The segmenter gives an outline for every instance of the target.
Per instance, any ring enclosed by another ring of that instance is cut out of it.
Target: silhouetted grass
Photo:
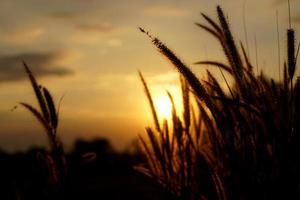
[[[221,63],[214,61],[200,61],[195,64],[209,64],[227,72],[232,77],[233,83],[230,87],[228,82],[229,94],[222,88],[216,78],[208,71],[207,81],[199,80],[189,67],[184,64],[170,49],[157,38],[140,28],[142,32],[147,34],[157,48],[173,65],[184,78],[182,84],[184,113],[182,119],[178,116],[173,105],[173,112],[172,127],[168,127],[168,123],[164,122],[162,127],[158,129],[146,128],[148,135],[149,143],[142,137],[141,141],[148,159],[148,164],[140,170],[152,177],[164,186],[171,193],[181,199],[218,199],[222,200],[273,199],[296,199],[300,197],[299,189],[300,177],[300,78],[294,81],[296,67],[295,36],[293,28],[289,28],[287,32],[287,58],[283,73],[284,80],[277,82],[261,74],[256,76],[253,71],[253,66],[242,44],[241,53],[235,42],[230,30],[229,24],[220,6],[217,7],[218,23],[203,13],[202,15],[207,24],[197,23],[198,26],[215,37],[220,42],[228,63]],[[190,90],[197,103],[197,109],[192,108],[189,98]],[[141,77],[151,106],[151,96],[145,80]]]
[[[49,172],[49,183],[52,188],[53,186],[55,190],[61,190],[64,184],[66,176],[66,166],[65,157],[62,144],[57,135],[57,128],[59,120],[59,115],[58,111],[55,106],[54,102],[50,93],[46,87],[39,85],[34,76],[25,62],[23,62],[25,70],[28,76],[35,94],[40,110],[27,103],[22,102],[19,104],[29,111],[40,123],[43,127],[48,138],[51,148],[51,153],[46,155],[38,154],[37,157],[47,168]]]

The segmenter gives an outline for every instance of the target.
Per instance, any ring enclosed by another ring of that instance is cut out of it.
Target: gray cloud
[[[0,82],[11,81],[17,81],[25,79],[26,75],[23,70],[22,61],[25,61],[29,65],[35,76],[40,76],[38,77],[47,76],[63,76],[70,75],[74,72],[64,67],[59,66],[58,67],[56,63],[57,59],[61,59],[62,55],[59,53],[23,53],[25,54],[20,54],[0,57]]]

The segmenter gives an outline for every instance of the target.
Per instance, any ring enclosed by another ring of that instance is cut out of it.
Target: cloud
[[[283,5],[281,4],[286,4],[287,6],[288,1],[286,0],[274,0],[272,4],[274,6]],[[289,1],[292,3],[293,1],[294,0]],[[295,0],[294,1],[295,3]]]
[[[275,5],[279,5],[285,2],[286,3],[288,1],[284,0],[274,0],[272,4]]]
[[[51,52],[49,53],[28,53],[20,54],[5,56],[0,56],[0,82],[13,81],[17,81],[22,80],[26,78],[26,76],[22,67],[22,59],[29,65],[35,76],[41,77],[44,76],[64,76],[69,75],[74,72],[64,67],[57,66],[58,59],[63,59],[64,55],[63,53],[55,53]]]
[[[145,13],[152,16],[156,16],[171,17],[182,17],[187,15],[188,13],[187,11],[176,7],[165,6],[163,5],[158,5],[160,6],[155,6],[149,7],[145,9]]]
[[[61,19],[63,20],[72,19],[78,16],[76,13],[69,11],[58,11],[50,13],[46,16],[54,19]]]
[[[296,23],[300,23],[300,16],[297,16],[292,18],[292,22]]]
[[[179,80],[179,74],[175,71],[169,71],[162,74],[155,74],[146,76],[147,81],[152,85],[160,86],[165,85],[176,84]]]
[[[77,30],[79,30],[85,32],[102,32],[106,33],[115,31],[116,29],[117,28],[112,25],[108,23],[101,23],[99,24],[80,24],[76,26]]]
[[[113,26],[112,24],[103,22],[105,23],[84,23],[76,25],[75,28],[74,34],[73,34],[66,39],[74,44],[80,44],[99,45],[106,45],[112,47],[117,47],[122,46],[121,36],[128,31],[126,28],[118,26]]]
[[[122,46],[122,41],[119,39],[109,39],[107,42],[108,45],[112,47],[117,47]]]
[[[14,44],[25,44],[30,43],[33,41],[35,41],[42,37],[45,32],[45,30],[41,28],[37,27],[23,27],[21,28],[16,28],[9,30],[4,30],[0,31],[0,40],[3,42]]]

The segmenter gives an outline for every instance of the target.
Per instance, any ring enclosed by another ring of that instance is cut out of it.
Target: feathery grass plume
[[[195,23],[197,26],[205,30],[214,36],[218,39],[221,39],[222,35],[223,34],[219,33],[211,28],[205,25],[199,23]]]
[[[56,111],[54,103],[52,97],[50,93],[47,89],[48,88],[43,87],[43,93],[49,109],[50,117],[51,126],[56,130],[58,123],[57,111]]]
[[[145,168],[141,167],[137,167],[138,170],[143,172],[145,174],[149,176],[151,176],[158,173],[158,167],[155,165],[157,164],[153,154],[152,153],[149,146],[148,145],[144,139],[144,138],[139,135],[139,140],[141,144],[142,149],[143,149],[148,161],[147,171]]]
[[[217,33],[219,33],[220,36],[223,35],[223,31],[219,25],[213,20],[209,17],[203,13],[201,13],[202,17],[214,28]],[[196,23],[197,26],[199,24],[200,25],[202,24]]]
[[[284,62],[284,72],[283,77],[284,77],[283,81],[284,91],[288,92],[289,79],[288,76],[288,71],[286,62]]]
[[[232,70],[231,67],[230,67],[225,64],[219,62],[213,61],[198,61],[200,62],[196,62],[193,64],[202,65],[210,65],[218,67],[224,70],[230,74],[232,74]]]
[[[254,35],[254,40],[255,50],[255,54],[256,68],[256,72],[258,76],[259,73],[259,66],[258,55],[258,51],[257,38],[255,34]]]
[[[231,62],[233,68],[235,73],[236,73],[240,76],[242,76],[242,63],[237,49],[232,35],[230,30],[229,25],[225,16],[224,15],[223,11],[220,6],[217,6],[217,11],[219,19],[220,24],[222,28],[222,31],[225,41],[227,45],[227,50],[230,56]]]
[[[240,90],[239,95],[243,96],[247,96],[246,92],[247,88],[247,84],[246,84],[244,79],[245,73],[245,68],[243,65],[242,60],[236,46],[227,21],[221,8],[218,5],[217,9],[219,21],[219,25],[210,18],[203,14],[202,15],[211,27],[209,27],[200,23],[196,23],[196,25],[215,36],[219,41],[222,47],[227,59],[230,66],[230,70],[229,70],[225,67],[224,69],[232,73],[235,80],[238,84],[236,89]],[[213,65],[221,67],[226,66],[227,66],[226,64],[222,64],[215,61],[210,61]],[[250,65],[246,65],[246,67],[250,68]],[[198,64],[202,64],[200,63],[198,62]],[[208,61],[203,61],[206,62]]]
[[[248,41],[248,33],[247,29],[246,16],[246,0],[244,0],[243,5],[243,26],[245,38],[245,41],[248,55],[250,56],[249,46]]]
[[[297,50],[295,58],[295,67],[297,64],[298,58],[300,51],[300,43],[299,41],[297,48]]]
[[[43,96],[39,86],[26,63],[23,60],[23,64],[26,72],[29,78],[33,88],[40,107],[44,117],[48,123],[49,119],[49,113]]]
[[[159,40],[142,29],[140,30],[149,36],[154,44],[163,55],[169,59],[174,66],[184,78],[192,92],[191,97],[196,99],[197,104],[195,109],[191,106],[183,105],[185,116],[189,115],[189,130],[184,130],[185,120],[178,117],[173,103],[172,128],[163,128],[163,132],[167,130],[171,139],[167,140],[166,137],[156,137],[157,141],[152,143],[158,143],[157,147],[152,146],[149,151],[153,158],[147,161],[158,166],[158,171],[149,170],[152,176],[180,199],[214,199],[223,200],[228,199],[232,200],[273,199],[291,199],[300,198],[298,186],[300,174],[300,135],[300,105],[299,101],[300,93],[300,82],[298,77],[296,82],[291,81],[295,75],[298,50],[295,55],[294,32],[290,27],[287,33],[288,43],[287,56],[283,72],[283,80],[278,82],[265,76],[264,73],[254,75],[253,68],[242,44],[241,48],[243,59],[240,55],[229,28],[228,22],[221,8],[217,6],[218,23],[205,15],[202,15],[208,25],[197,23],[197,25],[218,39],[228,60],[228,65],[214,61],[201,61],[196,64],[212,64],[222,70],[226,70],[233,80],[231,95],[225,92],[216,78],[209,72],[206,80],[199,80],[193,72],[165,45]],[[148,137],[159,134],[152,132]],[[168,94],[172,102],[174,102],[172,95]],[[157,148],[161,154],[155,153]]]
[[[186,81],[183,77],[180,77],[181,85],[182,94],[183,98],[184,112],[184,118],[185,126],[186,130],[189,130],[190,122],[190,100],[189,87],[187,82]]]
[[[294,76],[295,70],[295,33],[293,29],[288,29],[287,32],[287,47],[288,65],[288,70],[289,78],[292,82]]]
[[[41,112],[37,109],[30,105],[26,103],[20,103],[20,104],[31,112],[41,123],[46,130],[47,132],[48,137],[50,140],[51,145],[53,149],[57,148],[58,144],[55,142],[57,142],[56,135],[56,130],[58,121],[57,120],[57,113],[51,96],[49,92],[46,88],[39,86],[35,78],[26,63],[24,61],[24,67],[27,74],[31,82],[31,84],[34,90],[34,92],[38,101]]]
[[[288,20],[289,24],[289,28],[290,30],[292,26],[291,23],[291,11],[290,0],[287,1],[288,5],[288,9],[289,21]]]
[[[245,62],[247,67],[248,71],[252,73],[253,72],[253,68],[252,64],[251,64],[247,54],[245,50],[244,46],[241,41],[240,44],[242,51],[244,59]]]
[[[234,97],[231,87],[230,87],[228,82],[222,70],[222,69],[226,71],[230,74],[232,75],[232,71],[231,67],[230,67],[225,64],[219,62],[213,61],[198,61],[200,62],[196,62],[193,64],[204,65],[210,65],[218,67],[222,76],[222,78],[223,78],[230,93],[233,99]]]
[[[193,72],[177,57],[176,56],[172,51],[157,38],[152,37],[149,33],[144,30],[145,29],[140,28],[141,31],[149,36],[153,43],[163,55],[167,57],[168,59],[176,68],[186,79],[188,81],[192,88],[198,95],[201,99],[204,99],[208,97],[204,88]]]
[[[231,64],[233,72],[234,72],[236,81],[238,82],[240,87],[244,86],[243,85],[242,80],[243,82],[243,67],[241,59],[230,30],[229,25],[225,16],[224,15],[223,11],[220,6],[217,6],[217,11],[219,19],[220,25],[222,28],[223,35],[223,39],[225,44],[224,46],[225,48],[226,54],[228,57],[230,65]],[[240,88],[242,94],[242,92],[247,88]]]
[[[207,72],[207,81],[204,82],[208,84],[207,85],[211,88],[211,92],[210,96],[217,95],[221,97],[225,97],[225,94],[216,78],[213,75],[208,69]]]
[[[144,87],[145,92],[150,105],[151,110],[155,125],[157,131],[160,132],[161,132],[161,130],[157,114],[155,108],[151,94],[149,90],[146,82],[141,72],[139,72],[139,75]]]
[[[281,82],[281,56],[280,43],[280,39],[279,28],[278,15],[278,11],[276,11],[276,26],[277,30],[276,28],[277,34],[277,45],[278,61],[278,68],[279,72],[278,70],[279,74],[278,72],[279,76],[279,82]]]
[[[47,162],[48,169],[51,175],[49,178],[56,188],[56,189],[61,190],[65,180],[66,172],[66,163],[64,155],[63,148],[62,144],[58,138],[56,133],[58,124],[58,112],[56,109],[51,95],[47,88],[38,85],[38,83],[35,78],[28,66],[25,62],[23,62],[25,70],[29,78],[35,94],[37,100],[39,104],[39,109],[34,107],[29,104],[22,102],[19,104],[26,109],[38,120],[45,130],[49,140],[51,148],[51,154],[47,155],[44,160]]]

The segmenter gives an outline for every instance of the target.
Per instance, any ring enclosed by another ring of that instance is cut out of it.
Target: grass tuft
[[[156,180],[169,192],[179,199],[216,199],[220,200],[283,199],[291,199],[300,198],[299,182],[300,172],[300,136],[300,100],[300,84],[299,77],[294,81],[297,57],[299,52],[295,53],[295,32],[290,27],[287,32],[287,57],[283,67],[283,80],[276,81],[266,77],[263,73],[254,75],[253,68],[258,66],[251,64],[242,42],[241,49],[237,48],[227,20],[222,9],[218,5],[217,10],[218,22],[213,20],[204,14],[201,15],[208,24],[196,23],[196,25],[219,40],[228,63],[220,63],[216,61],[200,61],[195,64],[205,65],[209,64],[227,72],[233,78],[233,82],[230,86],[224,76],[229,92],[225,91],[213,74],[208,71],[206,80],[199,80],[195,74],[162,42],[143,29],[139,29],[149,36],[155,47],[169,60],[182,76],[181,81],[183,105],[184,110],[183,116],[179,116],[175,109],[173,97],[169,92],[168,94],[173,106],[173,113],[170,127],[166,122],[161,130],[147,128],[148,140],[141,138],[141,143],[148,158],[148,164],[141,170]],[[196,101],[196,106],[190,102],[192,98]],[[151,96],[148,89],[147,97]],[[141,80],[145,86],[145,79]]]

